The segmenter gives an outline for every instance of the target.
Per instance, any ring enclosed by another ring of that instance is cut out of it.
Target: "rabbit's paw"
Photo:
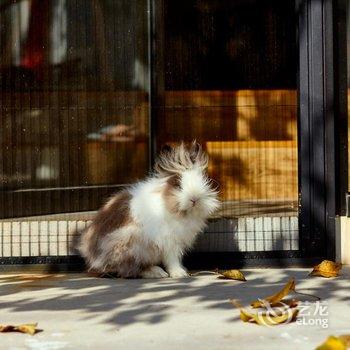
[[[178,278],[189,277],[189,275],[187,271],[183,268],[181,267],[177,267],[173,269],[171,269],[169,270],[169,274],[171,278]]]
[[[144,278],[150,279],[155,278],[164,278],[169,277],[168,273],[164,271],[161,267],[157,266],[153,266],[149,268],[143,271],[142,270],[141,277]]]

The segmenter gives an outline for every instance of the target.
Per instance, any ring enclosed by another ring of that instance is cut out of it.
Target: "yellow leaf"
[[[342,263],[336,263],[332,261],[327,260],[323,260],[320,264],[313,267],[313,271],[309,274],[312,276],[319,276],[328,278],[331,277],[337,277],[342,267]]]
[[[315,349],[318,350],[345,350],[347,349],[347,345],[346,344],[340,337],[330,336],[329,336],[327,340],[322,344]]]
[[[17,326],[16,328],[19,332],[26,333],[32,335],[34,335],[37,331],[37,323],[33,324],[25,324]]]
[[[294,278],[291,278],[283,288],[282,290],[275,294],[271,296],[263,298],[263,300],[257,300],[251,303],[251,306],[254,308],[264,307],[264,301],[268,303],[269,303],[270,306],[278,305],[285,296],[289,294],[290,291],[294,291],[295,289],[295,282]]]
[[[227,270],[223,272],[221,272],[219,278],[225,279],[229,279],[242,281],[246,281],[245,277],[241,271],[240,270],[230,269],[232,270]]]
[[[275,307],[278,308],[285,308],[289,307],[290,308],[294,308],[298,306],[299,302],[297,299],[292,299],[282,300],[277,302],[273,302],[271,303],[263,299],[260,299],[261,305],[257,307],[259,307],[267,309],[270,309]]]
[[[255,324],[270,326],[276,325],[284,323],[288,323],[294,321],[299,311],[298,309],[292,309],[288,307],[284,309],[271,310],[266,312],[252,313],[244,308],[242,308],[240,304],[233,300],[230,300],[231,303],[240,309],[240,319],[244,322],[257,323]]]
[[[248,322],[255,317],[253,316],[255,315],[250,314],[247,310],[243,309],[240,309],[240,319],[244,322]]]
[[[240,310],[240,318],[243,322],[247,322],[251,320],[253,317],[253,315],[243,308],[241,304],[235,300],[231,299],[230,298],[230,302],[236,307]]]
[[[15,327],[8,325],[0,325],[0,332],[6,332],[13,331],[13,328]]]
[[[37,323],[33,324],[23,324],[15,326],[16,325],[0,325],[0,332],[19,332],[28,334],[33,335],[37,332],[40,331],[35,327],[37,327]]]
[[[350,347],[350,335],[346,334],[348,335],[343,335],[339,336],[339,339],[341,339],[349,349]]]

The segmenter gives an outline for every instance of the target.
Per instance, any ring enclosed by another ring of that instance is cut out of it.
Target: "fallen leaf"
[[[342,267],[342,263],[336,263],[332,261],[327,260],[323,260],[320,264],[313,267],[313,271],[309,274],[312,276],[319,276],[328,278],[333,277],[337,277]]]
[[[33,335],[37,332],[37,323],[33,324],[25,324],[17,326],[16,329],[20,332],[28,334]]]
[[[264,307],[264,301],[268,303],[269,303],[270,306],[274,306],[280,304],[281,300],[287,295],[288,295],[290,291],[294,291],[295,289],[295,282],[294,278],[291,278],[283,288],[282,290],[275,294],[271,296],[258,300],[252,302],[251,305],[254,308]]]
[[[246,310],[242,308],[241,310],[240,308],[240,319],[244,322],[248,322],[253,319],[254,319],[254,315],[253,315]]]
[[[224,279],[229,279],[241,281],[246,281],[246,279],[242,272],[240,270],[230,269],[232,270],[227,270],[219,273],[219,278]]]
[[[242,306],[238,301],[231,299],[230,298],[230,303],[232,304],[240,310],[240,318],[243,322],[247,322],[253,318],[252,314],[250,313],[242,307]]]
[[[0,325],[0,332],[19,332],[28,334],[33,335],[40,330],[37,329],[37,323],[34,324],[23,324],[15,326],[16,325]]]
[[[350,336],[348,333],[347,335],[343,335],[339,336],[339,340],[340,339],[345,343],[348,348],[350,348]]]
[[[315,349],[318,350],[346,350],[350,344],[347,345],[346,343],[341,337],[329,336],[327,340],[322,344]]]
[[[298,306],[299,305],[299,301],[298,300],[293,298],[294,299],[288,299],[273,303],[272,304],[267,301],[263,299],[261,300],[262,304],[261,307],[266,308],[264,309],[269,309],[272,307],[285,307],[294,308]]]
[[[270,308],[270,311],[264,312],[253,313],[244,308],[242,308],[240,304],[233,300],[229,300],[232,304],[240,309],[240,319],[245,322],[255,323],[259,325],[271,326],[285,323],[289,323],[295,320],[299,311],[300,310],[296,309],[287,308],[274,310]]]

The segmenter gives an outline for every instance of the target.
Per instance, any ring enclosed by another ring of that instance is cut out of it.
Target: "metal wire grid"
[[[199,236],[194,251],[201,252],[219,252],[223,251],[236,252],[268,251],[283,250],[298,250],[299,246],[298,223],[298,217],[266,217],[221,219],[211,222],[205,232]],[[54,221],[6,221],[0,223],[0,257],[18,257],[63,256],[76,255],[75,246],[77,235],[89,225],[91,221],[64,221],[56,220]]]
[[[296,139],[296,104],[294,87],[287,84],[290,91],[246,91],[226,92],[208,80],[205,70],[196,75],[196,69],[202,66],[194,58],[207,41],[195,40],[187,51],[170,37],[172,33],[186,45],[188,34],[181,36],[182,23],[175,35],[172,26],[164,28],[168,46],[157,48],[172,54],[165,57],[167,70],[157,72],[158,76],[165,78],[167,89],[163,91],[166,103],[157,102],[154,107],[164,112],[159,119],[158,142],[162,143],[195,138],[207,143],[218,160],[213,169],[219,169],[219,175],[232,175],[227,184],[233,183],[232,188],[222,183],[227,193],[226,201],[237,199],[240,204],[236,211],[226,204],[228,215],[211,223],[205,233],[199,237],[195,251],[247,251],[298,250],[298,222],[295,212],[291,213],[286,209],[265,218],[261,200],[267,205],[270,197],[276,200],[275,191],[279,194],[285,208],[289,202],[289,188],[296,190],[293,172],[297,171],[296,147],[290,147]],[[113,55],[109,54],[105,44],[109,37],[96,30],[94,34],[102,46],[96,45],[91,62],[82,70],[70,75],[67,67],[61,71],[59,79],[47,79],[46,83],[57,82],[62,91],[55,85],[44,85],[43,95],[31,88],[31,99],[15,99],[13,92],[13,79],[8,80],[9,89],[3,96],[1,109],[6,117],[4,126],[14,150],[3,153],[5,161],[0,161],[2,168],[7,161],[9,170],[16,170],[14,178],[17,190],[22,190],[24,180],[17,174],[19,163],[23,173],[27,164],[37,163],[37,156],[43,164],[50,163],[50,169],[61,167],[58,172],[66,176],[50,180],[50,187],[82,186],[80,179],[84,163],[81,145],[86,145],[85,134],[112,123],[116,114],[122,123],[129,123],[131,111],[136,111],[137,123],[147,125],[147,121],[142,122],[140,115],[144,105],[148,108],[145,98],[133,93],[128,101],[125,92],[130,90],[132,63],[137,57],[138,49],[140,57],[147,56],[147,40],[140,33],[147,33],[146,1],[142,1],[130,10],[128,1],[95,2],[91,9],[100,23],[104,12],[109,24],[113,29],[105,32],[114,36],[110,42]],[[88,220],[19,220],[0,221],[0,257],[51,256],[65,256],[75,254],[73,246],[75,235],[89,224]],[[90,12],[82,11],[86,6],[80,0],[69,2],[69,13],[77,15],[76,21],[72,22],[72,48],[85,53],[81,57],[84,61],[90,48],[90,41],[85,30],[77,30],[79,23],[91,23]],[[29,201],[4,201],[4,205],[15,211],[19,208],[39,205],[38,211],[32,215],[42,214],[41,210],[52,205],[52,212],[60,212],[56,205],[71,194],[67,192],[56,198],[43,191],[44,195],[37,200],[33,195]],[[293,56],[293,38],[278,43],[276,33],[290,28],[281,21],[281,25],[266,33],[266,38],[275,42],[276,53],[283,52],[280,63]],[[26,130],[24,140],[38,139],[40,153],[21,149],[22,140],[20,134]],[[111,93],[105,96],[104,91],[110,89],[107,73],[109,66],[116,75],[112,92],[117,88],[124,92],[120,95]],[[98,170],[109,182],[108,164],[115,162],[113,157],[107,162],[100,162]],[[257,194],[263,186],[251,184],[263,174],[269,181],[259,198]],[[247,59],[246,73],[265,68]],[[203,33],[200,19],[198,33],[214,34],[218,28],[210,26]],[[262,144],[261,148],[255,148],[249,143],[252,136]],[[237,25],[235,38],[245,41],[241,36],[241,27]],[[250,124],[249,135],[241,134],[248,120]],[[177,1],[167,1],[168,6],[173,5],[178,11],[181,7]],[[35,184],[30,177],[30,185],[45,190],[45,184]],[[251,193],[244,193],[246,180],[252,188]],[[270,149],[263,142],[271,140],[277,144]],[[31,122],[39,114],[43,116],[37,124]],[[242,201],[245,197],[251,201],[243,209]],[[146,70],[141,76],[144,83],[149,75]],[[198,81],[198,86],[188,86],[188,81]],[[207,19],[205,12],[199,12],[198,18]],[[270,175],[271,167],[276,170],[276,178]],[[114,172],[131,178],[131,173]],[[104,6],[111,6],[111,10],[103,12]],[[285,163],[286,156],[290,163],[290,170]],[[178,49],[184,56],[173,54]],[[290,172],[291,177],[284,176],[284,171]],[[251,45],[247,42],[252,51],[258,45]],[[51,86],[53,92],[49,93],[45,89]],[[245,171],[243,165],[245,161],[249,166]],[[278,146],[282,141],[285,145],[285,149]],[[221,144],[219,148],[214,145],[217,140]],[[88,204],[92,199],[82,197]],[[17,75],[14,83],[21,83]],[[295,7],[293,1],[289,1],[289,6]],[[230,13],[236,19],[236,10]],[[109,17],[111,11],[118,15]],[[47,147],[54,142],[50,152]],[[282,13],[286,13],[290,12],[281,8]],[[213,44],[218,42],[213,35]],[[229,82],[240,82],[236,78]],[[61,119],[61,130],[57,123]],[[96,158],[100,159],[100,153],[96,153]],[[60,156],[58,164],[55,154]],[[213,63],[212,68],[221,66]],[[230,86],[234,91],[238,86]],[[283,81],[278,83],[285,88]],[[100,183],[102,176],[95,181]],[[129,23],[126,14],[130,14]],[[193,26],[191,20],[186,23]],[[275,15],[276,20],[282,16]],[[256,78],[261,78],[258,72]]]

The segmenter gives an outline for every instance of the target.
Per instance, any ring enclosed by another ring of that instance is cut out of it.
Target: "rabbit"
[[[79,251],[84,258],[89,269],[99,273],[112,273],[124,278],[178,278],[188,276],[188,271],[182,266],[182,258],[185,252],[191,248],[197,235],[204,229],[207,219],[219,208],[218,192],[207,175],[208,157],[199,144],[194,141],[190,146],[182,142],[175,147],[165,146],[156,160],[152,174],[145,180],[137,183],[123,190],[111,197],[103,207],[99,210],[91,224],[82,235],[80,242]]]

